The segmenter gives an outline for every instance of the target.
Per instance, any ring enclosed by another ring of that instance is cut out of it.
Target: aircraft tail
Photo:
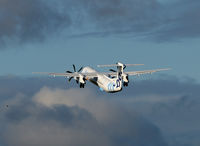
[[[115,64],[101,65],[97,65],[97,67],[116,67],[120,65],[118,64],[122,64],[125,68],[125,66],[140,66],[145,64],[123,64],[119,62]]]

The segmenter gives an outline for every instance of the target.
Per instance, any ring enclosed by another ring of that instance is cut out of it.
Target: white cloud
[[[61,89],[53,89],[46,87],[44,87],[32,97],[27,97],[21,98],[17,97],[13,98],[13,102],[17,101],[16,103],[9,107],[8,111],[5,112],[1,119],[0,126],[4,125],[4,128],[1,139],[8,145],[22,146],[33,145],[41,146],[52,145],[57,145],[62,146],[67,145],[71,146],[84,145],[100,146],[101,145],[109,146],[134,145],[141,146],[144,144],[155,146],[166,145],[166,144],[158,128],[134,112],[134,111],[120,105],[120,103],[108,99],[108,96],[97,96],[94,92],[89,89],[88,90],[72,89],[67,90]],[[150,138],[148,133],[152,133]],[[144,142],[143,139],[147,139]]]

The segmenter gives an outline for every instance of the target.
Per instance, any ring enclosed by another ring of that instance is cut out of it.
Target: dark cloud
[[[130,95],[134,95],[135,96],[142,95],[155,94],[155,93],[159,95],[176,95],[178,94],[198,96],[199,94],[199,90],[200,86],[196,81],[191,78],[180,79],[176,77],[172,76],[162,76],[157,79],[152,79],[144,80],[143,82],[136,80],[133,79],[133,81],[130,86],[131,86],[135,87],[127,93]],[[136,79],[139,77],[135,78]]]
[[[9,43],[13,44],[15,42],[20,43],[40,41],[43,40],[50,35],[60,31],[65,32],[68,37],[76,37],[97,36],[102,37],[111,35],[114,36],[118,36],[139,37],[151,39],[158,41],[166,41],[180,39],[184,38],[199,37],[200,32],[199,26],[200,22],[198,18],[200,14],[199,9],[200,2],[196,0],[191,1],[187,0],[179,0],[169,4],[167,3],[161,3],[157,0],[150,0],[146,1],[136,0],[71,0],[64,1],[64,0],[59,1],[35,0],[0,0],[0,40],[1,46],[4,44]]]
[[[192,1],[186,0],[180,0],[170,5],[165,6],[165,8],[164,10],[167,18],[164,19],[166,19],[166,23],[158,30],[153,34],[157,40],[164,41],[174,40],[179,39],[177,40],[184,38],[192,38],[199,37],[200,35],[200,30],[199,28],[200,24],[200,20],[198,19],[200,16],[200,12],[199,8],[200,4],[200,1],[196,0]]]
[[[137,36],[142,34],[139,33],[146,33],[155,29],[161,25],[165,20],[162,16],[162,5],[156,0],[143,1],[139,0],[79,0],[75,2],[74,1],[69,4],[77,11],[83,12],[77,15],[73,18],[79,18],[81,14],[81,21],[85,22],[89,27],[89,29],[85,29],[87,33],[78,34],[77,37],[84,36],[100,36],[117,35],[121,36],[122,35],[128,35],[133,36],[131,35]]]
[[[88,12],[90,15],[92,20],[96,22],[97,26],[101,27],[106,30],[123,31],[131,30],[137,32],[148,30],[150,27],[151,29],[156,26],[158,22],[154,21],[158,19],[158,15],[156,13],[159,9],[160,8],[159,3],[155,0],[146,1],[134,0],[127,0],[123,1],[119,0],[111,0],[107,1],[105,0],[101,1],[97,0],[96,1],[88,0],[88,4],[89,4],[88,8]]]
[[[55,88],[57,87],[62,88],[66,88],[70,87],[65,85],[66,79],[64,78],[62,78],[54,80],[53,78],[44,78],[46,77],[38,78],[29,78],[13,76],[12,75],[10,76],[0,76],[0,93],[1,101],[6,100],[10,98],[12,98],[17,95],[25,94],[26,95],[31,96],[35,93],[39,91],[40,89],[41,88],[46,85],[51,88]]]
[[[14,0],[16,1],[10,0],[0,0],[0,36],[1,48],[3,48],[2,44],[8,41],[9,39],[16,40],[21,43],[32,41],[41,41],[47,36],[52,33],[54,33],[62,28],[67,26],[70,25],[70,19],[66,14],[59,12],[57,7],[55,6],[53,7],[44,0]]]
[[[71,2],[68,6],[72,6],[74,10],[82,12],[81,13],[72,18],[77,18],[84,24],[89,26],[89,31],[87,28],[85,33],[78,34],[74,36],[80,37],[87,36],[97,36],[102,37],[111,35],[118,36],[139,37],[146,38],[158,41],[167,41],[179,39],[195,37],[199,37],[200,32],[199,31],[199,8],[200,2],[197,0],[192,1],[186,0],[183,1],[181,0],[174,1],[173,3],[162,3],[157,0],[142,1],[140,0],[79,0],[81,1]]]

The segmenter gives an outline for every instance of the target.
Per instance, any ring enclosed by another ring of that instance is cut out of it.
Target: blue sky
[[[198,64],[200,51],[198,47],[200,42],[198,38],[192,39],[187,39],[179,41],[157,43],[146,40],[140,40],[131,38],[111,37],[97,37],[75,38],[67,40],[61,37],[59,38],[52,38],[48,40],[41,43],[35,44],[28,44],[22,47],[18,46],[13,49],[5,50],[1,51],[0,56],[1,75],[6,75],[8,74],[24,76],[23,75],[29,76],[33,75],[31,73],[35,71],[48,72],[63,72],[66,70],[71,69],[71,65],[75,64],[78,66],[84,66],[88,65],[93,67],[97,69],[96,66],[98,64],[110,64],[115,63],[119,61],[126,63],[144,63],[145,67],[129,68],[127,70],[131,70],[150,69],[168,67],[173,69],[165,73],[172,75],[183,78],[186,77],[190,77],[195,79],[199,81],[200,79]]]

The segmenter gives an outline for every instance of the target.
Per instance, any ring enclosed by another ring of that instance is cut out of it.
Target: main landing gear
[[[81,83],[80,84],[80,88],[84,88],[85,84]]]
[[[123,86],[126,86],[124,87],[128,86],[128,82],[123,82]]]

